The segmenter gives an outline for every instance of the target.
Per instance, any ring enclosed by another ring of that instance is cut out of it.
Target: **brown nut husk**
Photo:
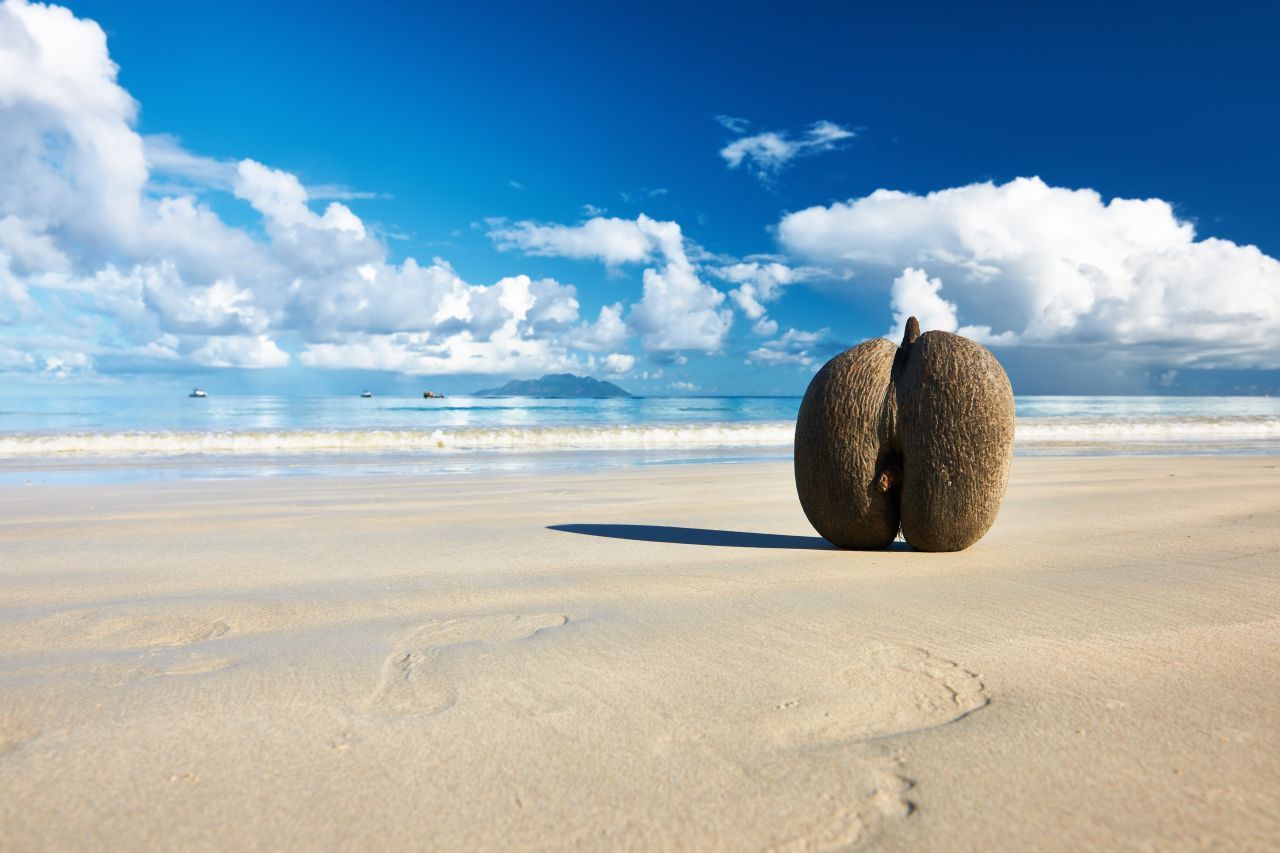
[[[842,548],[873,549],[888,547],[900,530],[911,547],[925,551],[963,550],[983,536],[995,521],[1007,484],[1014,438],[1014,400],[1008,377],[994,356],[978,343],[941,330],[921,334],[915,317],[909,318],[901,346],[882,339],[870,340],[834,357],[815,375],[803,399],[797,420],[795,443],[796,488],[806,515],[820,535]]]

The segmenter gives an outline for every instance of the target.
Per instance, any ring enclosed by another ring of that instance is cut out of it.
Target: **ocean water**
[[[456,473],[475,471],[545,471],[604,466],[789,459],[799,397],[660,397],[602,400],[451,397],[447,398],[216,396],[201,399],[184,397],[113,398],[109,397],[12,398],[0,400],[0,483],[109,481],[155,478],[204,478],[317,474]],[[1280,399],[1261,397],[1023,397],[1018,399],[1016,453],[1046,455],[1276,453],[1280,451]]]

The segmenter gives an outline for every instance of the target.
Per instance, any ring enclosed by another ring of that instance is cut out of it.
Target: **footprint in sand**
[[[768,809],[777,790],[809,790],[817,793],[803,812],[776,814],[762,831],[774,835],[764,846],[776,850],[844,849],[872,839],[889,821],[904,819],[916,808],[907,794],[914,783],[904,773],[899,760],[883,754],[889,739],[951,724],[986,706],[990,699],[979,675],[925,649],[895,645],[875,645],[846,656],[824,681],[726,714],[711,726],[682,734],[678,752],[702,755],[711,765],[719,761],[725,774],[738,776],[739,796],[760,801],[760,810]],[[725,761],[720,755],[740,756]]]
[[[455,680],[449,675],[457,656],[470,653],[480,654],[494,645],[527,639],[545,629],[563,626],[568,621],[566,616],[557,614],[531,615],[503,615],[462,618],[429,622],[419,627],[402,640],[384,663],[378,685],[364,702],[366,709],[391,714],[434,713],[452,706],[457,697]]]
[[[231,629],[226,621],[213,620],[182,614],[155,614],[136,608],[114,609],[81,609],[62,612],[33,623],[34,630],[64,644],[68,642],[117,649],[188,646],[225,636]]]
[[[179,658],[159,666],[143,668],[141,673],[149,677],[161,677],[199,675],[220,671],[233,665],[234,661],[228,658],[208,656],[192,653],[185,658]]]
[[[804,696],[781,697],[773,706],[736,723],[791,743],[827,743],[865,741],[892,737],[954,722],[989,704],[986,689],[978,675],[925,649],[893,645],[879,645],[860,650],[849,665],[835,672],[822,688]]]
[[[106,687],[121,688],[141,682],[156,679],[206,675],[230,668],[237,662],[230,658],[203,654],[199,652],[184,652],[180,650],[155,648],[126,662],[117,659],[100,661],[83,667],[82,672],[99,676]]]
[[[764,845],[772,853],[795,853],[818,850],[846,850],[867,840],[885,819],[899,819],[908,816],[914,809],[907,797],[907,791],[914,785],[912,781],[889,770],[881,770],[869,774],[865,780],[863,791],[865,799],[859,801],[859,807],[851,807],[840,798],[829,793],[820,794],[815,805],[813,822],[801,832],[790,836],[783,831],[782,839]]]

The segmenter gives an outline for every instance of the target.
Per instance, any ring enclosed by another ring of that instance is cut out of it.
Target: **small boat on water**
[[[197,387],[193,389],[189,395],[189,397],[194,398],[205,398],[208,396],[205,390]]]
[[[372,398],[374,394],[370,391],[366,390],[361,392],[360,397],[363,398]]]
[[[444,394],[438,394],[430,390],[426,390],[428,391],[424,391],[423,396],[426,399],[444,399]]]

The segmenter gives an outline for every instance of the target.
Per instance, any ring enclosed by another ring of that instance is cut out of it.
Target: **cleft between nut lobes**
[[[888,383],[881,408],[878,430],[880,445],[876,466],[875,488],[883,494],[894,493],[895,504],[899,498],[898,490],[903,478],[903,460],[901,444],[898,434],[898,380],[905,368],[913,346],[920,333],[920,325],[914,316],[907,321],[902,342],[895,353]]]

